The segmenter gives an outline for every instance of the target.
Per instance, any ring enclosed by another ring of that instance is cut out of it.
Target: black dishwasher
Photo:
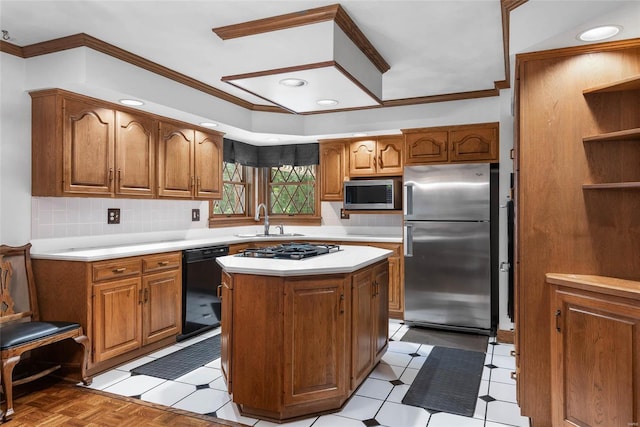
[[[216,262],[217,257],[228,255],[229,250],[228,246],[214,246],[183,250],[183,282],[182,305],[182,334],[176,338],[180,341],[219,326],[221,317],[221,303],[217,295],[217,288],[221,281],[222,268]]]

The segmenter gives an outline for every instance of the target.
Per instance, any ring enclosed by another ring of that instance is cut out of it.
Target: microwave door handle
[[[404,256],[407,257],[412,257],[413,255],[413,237],[412,233],[413,225],[405,225],[404,228]]]
[[[404,198],[403,196],[404,204],[404,214],[405,216],[414,214],[413,213],[413,185],[411,184],[406,184],[403,186],[404,190]]]

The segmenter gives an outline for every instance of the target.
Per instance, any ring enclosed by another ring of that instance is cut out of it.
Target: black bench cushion
[[[74,330],[80,327],[79,323],[65,322],[39,322],[29,322],[13,323],[5,325],[0,328],[0,349],[4,350],[49,336]]]

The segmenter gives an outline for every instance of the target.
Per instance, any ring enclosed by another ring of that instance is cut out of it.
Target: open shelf
[[[612,141],[631,140],[635,140],[640,141],[640,128],[634,128],[625,130],[613,132],[585,137],[583,138],[583,142],[597,142]]]
[[[640,189],[640,181],[636,182],[629,181],[631,182],[600,183],[596,184],[583,184],[583,189],[586,190],[614,189]]]
[[[583,94],[590,94],[611,92],[615,92],[633,90],[640,90],[640,75],[636,75],[628,78],[607,84],[601,85],[583,90]]]

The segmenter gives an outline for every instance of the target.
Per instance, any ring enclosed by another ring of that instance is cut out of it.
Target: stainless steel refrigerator
[[[491,296],[492,285],[491,268],[491,217],[490,164],[463,164],[458,165],[414,166],[404,168],[405,321],[410,324],[456,330],[464,330],[488,333],[492,327]]]

